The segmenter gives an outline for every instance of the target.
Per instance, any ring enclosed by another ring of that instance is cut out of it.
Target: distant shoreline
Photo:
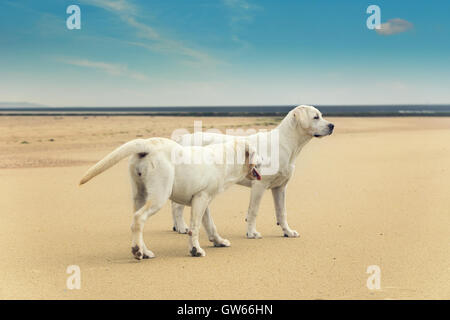
[[[295,105],[290,106],[234,106],[190,107],[54,107],[21,107],[0,108],[0,116],[183,116],[226,117],[285,116]],[[325,116],[348,117],[383,117],[438,116],[450,116],[450,105],[379,105],[357,106],[325,106],[316,106]]]

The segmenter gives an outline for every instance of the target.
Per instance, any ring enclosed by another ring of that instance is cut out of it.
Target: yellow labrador
[[[252,180],[260,180],[261,176],[258,170],[261,162],[255,150],[245,141],[234,141],[202,147],[200,146],[184,147],[170,139],[160,138],[151,138],[146,140],[138,139],[126,143],[115,150],[89,169],[81,180],[80,186],[126,157],[131,156],[129,163],[129,172],[131,180],[135,211],[132,226],[132,252],[135,258],[139,260],[151,258],[155,256],[145,245],[143,238],[143,230],[146,220],[160,210],[168,199],[180,204],[191,206],[191,224],[189,230],[189,253],[193,256],[205,256],[205,251],[200,247],[198,239],[200,225],[202,221],[210,239],[215,245],[225,247],[230,245],[229,241],[220,237],[209,213],[204,215],[205,211],[214,197],[232,185],[245,178]]]
[[[183,146],[192,145],[198,141],[202,145],[207,145],[244,138],[257,148],[259,155],[265,157],[259,148],[257,141],[273,141],[270,137],[276,135],[278,140],[277,147],[278,155],[269,154],[270,161],[278,161],[276,172],[266,175],[262,170],[263,178],[259,181],[251,181],[245,178],[237,183],[251,188],[250,202],[247,214],[247,238],[261,238],[261,234],[256,229],[256,217],[261,199],[266,189],[271,189],[275,207],[277,223],[282,229],[285,237],[299,237],[298,232],[290,228],[287,221],[287,215],[285,205],[286,187],[295,169],[295,161],[302,148],[314,137],[319,138],[333,134],[334,125],[323,118],[319,110],[311,106],[302,105],[291,110],[278,126],[274,130],[243,137],[204,132],[195,133],[182,136],[175,140]],[[172,202],[172,212],[174,223],[173,230],[182,233],[186,233],[188,229],[183,219],[183,210],[185,206]],[[209,208],[205,214],[209,215]]]

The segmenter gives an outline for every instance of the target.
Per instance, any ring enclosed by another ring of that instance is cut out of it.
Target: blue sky
[[[450,103],[450,1],[323,1],[189,0],[180,1],[95,0],[67,1],[1,0],[0,5],[0,101],[25,101],[55,106],[147,106],[170,105],[375,104],[417,103]],[[381,8],[382,33],[368,29],[366,8],[373,3]],[[66,8],[73,3],[81,7],[81,30],[66,29]]]

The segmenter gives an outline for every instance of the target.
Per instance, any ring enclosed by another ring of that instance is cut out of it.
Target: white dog
[[[323,119],[320,111],[313,107],[302,105],[290,111],[277,128],[269,132],[261,132],[244,138],[254,146],[261,147],[256,141],[272,141],[271,137],[276,134],[278,138],[278,148],[279,153],[277,159],[273,158],[269,161],[278,161],[278,169],[276,173],[267,175],[262,170],[263,178],[259,181],[251,181],[245,178],[237,183],[251,188],[250,202],[247,214],[247,238],[261,238],[261,234],[256,229],[256,217],[261,199],[266,189],[271,189],[275,205],[277,224],[282,228],[285,237],[299,237],[298,232],[290,228],[287,221],[287,215],[285,205],[286,187],[295,169],[295,161],[302,148],[314,137],[323,137],[332,134],[334,128],[333,124]],[[204,145],[233,140],[239,137],[212,133],[199,133],[182,135],[175,140],[182,145],[190,145],[198,141]],[[188,229],[183,219],[183,205],[172,202],[172,211],[174,222],[174,231],[181,233],[187,233]],[[270,144],[267,151],[272,152]],[[258,154],[262,155],[261,150],[257,149]],[[210,215],[208,208],[205,215]]]
[[[252,180],[262,178],[258,172],[261,161],[255,151],[246,141],[232,141],[222,144],[217,144],[204,147],[184,147],[169,139],[161,138],[152,138],[147,140],[137,139],[124,144],[115,150],[88,170],[80,182],[80,186],[126,157],[131,156],[129,164],[135,211],[132,226],[132,252],[135,258],[139,260],[154,257],[154,253],[147,249],[143,240],[143,229],[147,218],[158,212],[168,199],[180,204],[192,206],[189,245],[189,253],[193,256],[205,256],[204,250],[200,247],[198,239],[200,224],[202,220],[210,241],[216,246],[226,247],[230,245],[229,241],[220,237],[209,214],[203,215],[210,202],[216,195],[237,182],[245,178]]]

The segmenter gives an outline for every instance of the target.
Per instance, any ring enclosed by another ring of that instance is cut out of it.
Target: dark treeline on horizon
[[[64,116],[77,115],[155,115],[182,116],[283,116],[297,105],[281,105],[279,106],[193,106],[184,107],[180,106],[166,107],[43,107],[0,107],[0,115],[60,115]],[[315,105],[324,115],[331,116],[450,116],[450,105],[347,105],[349,106]]]

